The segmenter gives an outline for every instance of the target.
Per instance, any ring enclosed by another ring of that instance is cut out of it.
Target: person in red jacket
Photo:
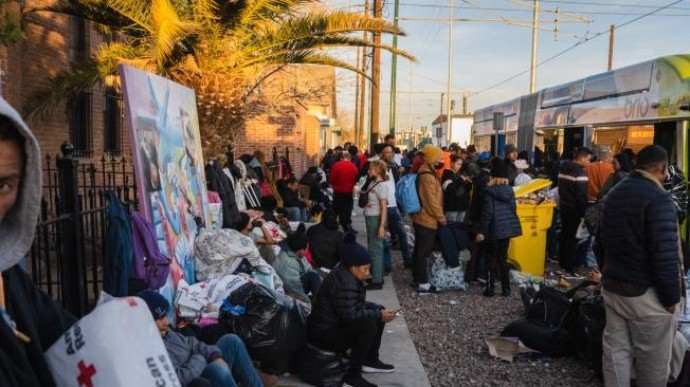
[[[353,193],[359,171],[357,167],[352,163],[350,154],[347,152],[343,152],[341,160],[337,162],[332,166],[329,177],[329,182],[334,191],[332,206],[338,217],[340,224],[345,232],[354,231],[351,226],[351,218],[354,202]]]

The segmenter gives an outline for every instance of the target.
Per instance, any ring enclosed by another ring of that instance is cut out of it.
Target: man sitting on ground
[[[243,386],[250,387],[262,387],[263,385],[255,369],[244,345],[240,338],[233,334],[227,334],[221,337],[215,346],[206,344],[191,336],[185,336],[169,329],[169,320],[167,316],[169,311],[168,301],[159,293],[149,290],[145,290],[136,295],[145,301],[151,312],[158,328],[169,356],[182,386],[187,387],[225,386],[232,387],[237,386],[235,379]]]
[[[366,248],[356,242],[353,234],[347,233],[339,252],[341,262],[325,279],[313,302],[308,324],[308,341],[319,348],[343,353],[351,348],[349,368],[344,380],[346,386],[357,387],[376,387],[362,377],[361,372],[394,372],[394,366],[383,363],[378,356],[384,325],[395,318],[395,313],[387,310],[381,305],[366,301],[365,279],[369,276],[371,259]]]
[[[312,226],[308,229],[306,234],[315,267],[325,268],[331,271],[340,260],[338,254],[338,247],[341,243],[344,235],[338,228],[337,216],[333,210],[329,208],[324,211],[322,217],[321,222]]]

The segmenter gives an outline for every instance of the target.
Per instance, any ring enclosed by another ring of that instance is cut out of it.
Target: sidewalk
[[[386,374],[364,374],[365,379],[382,387],[404,386],[409,387],[425,387],[430,386],[427,376],[422,365],[406,324],[403,310],[400,316],[385,326],[380,352],[382,361],[395,365],[395,372]],[[384,305],[388,309],[395,309],[399,307],[399,302],[392,279],[386,278],[383,290],[367,292],[367,300]],[[357,236],[358,242],[366,246],[366,236],[363,215],[359,213],[353,217],[353,227],[359,232]],[[301,382],[296,376],[281,377],[278,386],[284,387],[300,387],[309,385]]]

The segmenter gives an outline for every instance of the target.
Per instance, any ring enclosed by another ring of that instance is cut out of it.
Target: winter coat
[[[309,317],[308,326],[308,331],[322,332],[337,326],[344,325],[359,320],[365,319],[380,320],[382,306],[366,301],[366,290],[363,283],[353,276],[344,265],[339,264],[324,280],[315,297],[312,304],[312,311]]]
[[[625,171],[620,170],[611,175],[606,181],[601,189],[598,194],[598,199],[602,199],[607,193],[621,181],[625,178],[629,176],[630,173]]]
[[[123,297],[128,295],[128,280],[132,269],[133,259],[133,250],[132,227],[129,214],[121,201],[113,190],[106,191],[106,196],[108,203],[106,237],[104,241],[104,281],[103,290],[109,294],[118,297]]]
[[[207,364],[217,359],[222,357],[222,353],[217,346],[209,345],[204,343],[192,336],[185,336],[174,331],[169,330],[163,340],[165,347],[182,386],[186,386],[194,379],[200,377]]]
[[[599,243],[604,252],[603,283],[606,289],[606,279],[612,278],[624,282],[654,287],[663,306],[675,305],[680,300],[678,226],[675,206],[670,196],[654,178],[635,170],[604,197],[599,230]]]
[[[38,288],[21,267],[15,266],[2,273],[4,284],[7,311],[17,325],[17,330],[27,335],[31,341],[26,344],[20,341],[4,321],[0,319],[0,386],[32,387],[55,385],[51,374],[44,357],[44,353],[76,322],[75,318],[61,308],[45,293]]]
[[[239,220],[239,210],[235,194],[234,187],[229,177],[223,171],[218,164],[215,162],[205,166],[205,173],[209,190],[212,191],[217,192],[221,200],[222,208],[223,228],[231,228]]]
[[[427,228],[436,230],[441,223],[445,223],[445,217],[443,209],[443,192],[439,181],[436,177],[435,173],[427,163],[426,163],[419,168],[417,179],[418,187],[418,191],[421,207],[421,211],[411,216],[413,222]]]
[[[563,161],[561,164],[558,177],[558,185],[560,200],[559,206],[562,210],[566,208],[577,211],[580,217],[584,216],[584,213],[588,205],[587,195],[588,185],[588,178],[587,173],[584,167],[577,163],[572,161]]]
[[[469,206],[469,220],[473,223],[479,223],[481,218],[484,192],[490,180],[490,175],[488,171],[484,169],[481,169],[479,174],[473,177],[473,181],[471,193],[471,198]]]
[[[490,185],[485,189],[482,209],[482,213],[479,224],[479,232],[485,236],[487,240],[499,240],[512,238],[522,235],[521,225],[516,213],[517,207],[515,198],[512,187],[504,184],[505,185]]]
[[[274,269],[283,281],[284,288],[286,294],[304,301],[310,302],[308,295],[304,291],[303,285],[301,281],[302,276],[310,272],[314,272],[313,268],[305,258],[296,256],[295,253],[287,248],[283,248],[273,264]]]
[[[470,197],[469,193],[471,189],[471,185],[466,183],[460,176],[460,174],[454,172],[450,168],[443,171],[441,179],[441,183],[444,195],[443,207],[445,212],[454,211],[466,211],[469,205]]]

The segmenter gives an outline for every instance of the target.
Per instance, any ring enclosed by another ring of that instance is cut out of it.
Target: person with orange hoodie
[[[415,237],[415,243],[413,251],[413,281],[418,284],[418,293],[423,294],[436,292],[429,283],[428,266],[428,258],[434,247],[438,226],[447,224],[443,209],[443,191],[439,180],[436,175],[436,171],[444,168],[443,151],[438,147],[431,145],[426,145],[422,151],[424,162],[419,168],[417,177],[418,191],[421,207],[420,212],[411,215]]]

